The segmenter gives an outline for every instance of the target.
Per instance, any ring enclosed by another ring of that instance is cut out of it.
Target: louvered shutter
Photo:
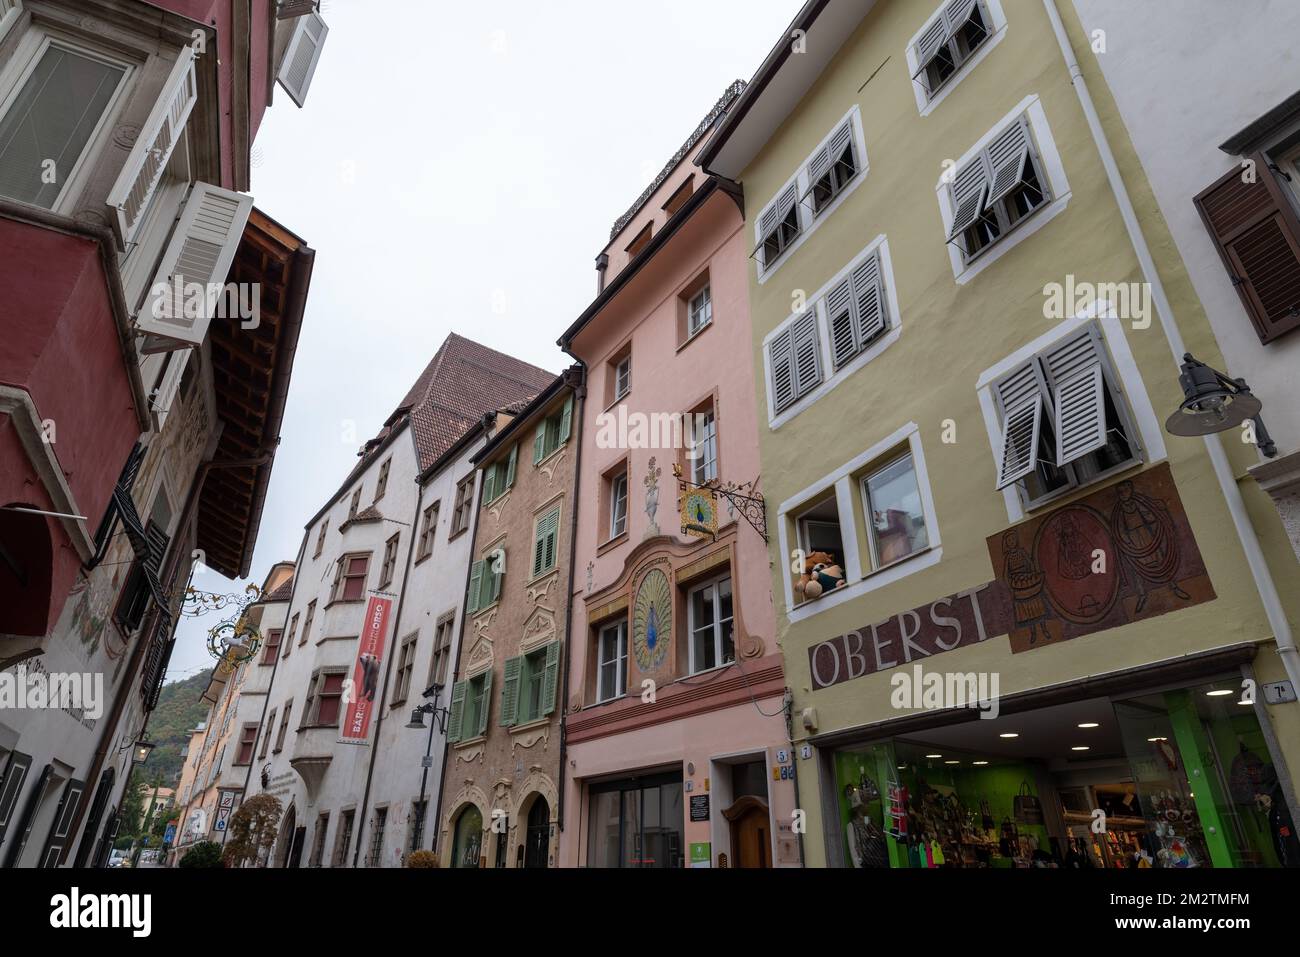
[[[253,204],[252,197],[200,182],[193,185],[154,279],[148,299],[137,320],[137,327],[146,333],[193,345],[202,344],[216,305],[215,297],[207,294],[214,284],[224,286]],[[205,290],[198,316],[186,315],[185,285],[198,283]]]
[[[796,392],[798,396],[803,396],[812,390],[821,380],[821,362],[815,311],[809,311],[794,323],[792,330]]]
[[[555,710],[557,698],[559,675],[560,653],[560,643],[556,641],[549,644],[546,649],[545,668],[542,685],[542,692],[541,715],[550,715]]]
[[[184,127],[197,100],[197,84],[193,46],[185,45],[182,50],[151,113],[137,136],[135,143],[117,180],[108,195],[107,204],[114,209],[113,225],[124,247],[133,241],[144,213],[180,140]]]
[[[572,426],[573,396],[570,394],[566,399],[563,409],[561,419],[559,439],[559,444],[564,444],[570,438]]]
[[[56,868],[63,851],[70,839],[72,825],[78,811],[85,786],[83,781],[70,779],[64,786],[58,807],[38,863],[39,868]]]
[[[826,298],[827,319],[830,331],[832,358],[837,369],[854,356],[860,348],[855,331],[853,291],[851,280],[846,280],[833,288]]]
[[[503,685],[501,693],[501,708],[500,725],[508,727],[517,724],[519,718],[518,709],[522,667],[525,659],[520,656],[507,659],[504,664],[503,679]]]
[[[1025,120],[1022,116],[995,138],[988,148],[989,163],[992,170],[991,186],[985,208],[989,207],[1007,195],[1023,181],[1029,155],[1029,136]]]
[[[0,39],[2,39],[22,12],[22,0],[0,0]]]
[[[1042,396],[1036,371],[1032,363],[1021,368],[997,385],[997,392],[1003,415],[1004,430],[998,457],[998,490],[1003,489],[1021,479],[1034,470],[1041,427]]]
[[[79,869],[88,865],[98,837],[99,825],[112,792],[115,775],[114,768],[107,768],[102,773],[82,831],[82,837],[72,866]]]
[[[465,701],[468,681],[458,681],[453,684],[446,737],[449,743],[455,743],[461,740]]]
[[[507,489],[512,487],[515,480],[518,448],[518,443],[515,443],[510,450],[506,471],[504,488]]]
[[[814,183],[824,175],[838,159],[852,139],[852,123],[850,119],[840,126],[827,141],[825,145],[815,153],[807,168],[810,183]]]
[[[953,218],[947,242],[952,242],[962,236],[966,229],[975,223],[985,208],[985,199],[988,189],[988,179],[986,174],[982,155],[973,158],[954,175],[951,189],[953,212]]]
[[[485,503],[491,502],[495,497],[495,487],[497,468],[496,462],[484,470],[482,497]]]
[[[779,412],[793,402],[795,397],[795,379],[791,330],[787,330],[774,338],[769,344],[769,361],[771,369],[773,403],[775,411]]]
[[[492,670],[488,670],[483,676],[484,683],[481,712],[478,716],[478,725],[476,731],[477,737],[486,734],[490,713],[490,703],[492,699],[492,692],[493,674]]]
[[[470,580],[467,595],[467,611],[472,613],[479,609],[479,598],[483,573],[483,561],[475,561],[471,567]]]
[[[963,28],[974,12],[979,0],[951,0],[945,8],[942,19],[947,21],[949,36],[954,35]]]
[[[287,47],[277,77],[282,86],[299,107],[303,106],[327,36],[328,28],[320,14],[314,11],[295,19],[293,33]]]
[[[29,794],[20,819],[14,821],[14,832],[12,836],[5,866],[11,868],[17,866],[29,838],[35,817],[43,798],[53,771],[52,765],[46,764]]]
[[[151,407],[155,417],[157,429],[161,433],[176,397],[182,377],[189,360],[189,349],[176,351],[168,357],[166,370],[155,395],[151,399]]]
[[[546,423],[544,421],[538,424],[535,434],[534,447],[534,464],[538,464],[545,456],[545,443]]]
[[[853,270],[852,281],[855,304],[855,329],[859,349],[863,348],[885,328],[886,322],[880,276],[880,270],[878,254],[874,254]]]
[[[1101,344],[1092,329],[1088,328],[1046,353],[1043,360],[1055,405],[1055,433],[1058,446],[1057,465],[1063,466],[1105,446],[1107,437],[1104,397],[1104,380],[1101,361]]]
[[[1255,183],[1243,182],[1245,170],[1238,166],[1194,198],[1196,205],[1261,342],[1265,344],[1300,327],[1300,221],[1263,153],[1253,154]]]
[[[948,38],[948,25],[945,18],[941,13],[918,39],[915,44],[916,50],[917,67],[913,75],[913,79],[919,77],[928,67],[935,57],[944,46]]]
[[[799,196],[797,183],[793,183],[785,189],[760,217],[760,249],[776,231],[780,229],[780,225],[786,218],[793,207],[797,204]],[[768,268],[771,264],[764,254],[762,262],[764,269]]]
[[[27,780],[32,760],[31,755],[11,750],[6,763],[4,773],[0,780],[0,846],[3,844],[24,786]]]
[[[534,547],[533,566],[533,575],[535,576],[552,567],[555,562],[556,539],[558,530],[558,511],[552,511],[539,520],[537,524]]]

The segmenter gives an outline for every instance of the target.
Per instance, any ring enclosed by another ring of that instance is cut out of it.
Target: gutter
[[[1181,371],[1182,357],[1187,351],[1122,177],[1054,0],[1043,0],[1044,6],[1099,154],[1145,280],[1150,286],[1162,330],[1168,342],[1176,368]],[[1277,649],[1293,687],[1300,689],[1300,655],[1256,531],[1251,523],[1244,500],[1218,434],[1204,436],[1205,446],[1275,638]]]

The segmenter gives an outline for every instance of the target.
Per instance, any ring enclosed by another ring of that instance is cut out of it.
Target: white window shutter
[[[1055,430],[1058,448],[1057,465],[1062,466],[1105,446],[1107,436],[1104,397],[1104,379],[1101,362],[1101,344],[1091,328],[1086,329],[1046,353],[1043,360],[1055,401]]]
[[[850,280],[845,280],[831,291],[826,298],[826,306],[830,333],[833,364],[837,369],[854,356],[860,348],[855,329],[853,294]]]
[[[175,63],[161,94],[140,133],[115,184],[108,194],[107,203],[114,211],[113,225],[124,247],[134,239],[145,210],[181,137],[184,127],[197,99],[197,86],[193,47],[186,45]]]
[[[1006,412],[1002,442],[998,464],[998,490],[1003,489],[1030,474],[1036,466],[1036,452],[1040,436],[1042,405],[1041,396],[1037,392]]]
[[[794,360],[796,392],[798,396],[803,396],[813,389],[821,380],[821,362],[815,311],[809,311],[794,323],[792,330],[792,345]]]
[[[833,154],[829,143],[815,152],[808,166],[807,170],[810,183],[815,183],[829,169]]]
[[[988,182],[982,157],[976,156],[955,173],[951,189],[953,210],[953,218],[947,242],[951,242],[962,236],[966,229],[975,223],[985,208],[984,198],[987,194]]]
[[[303,106],[327,36],[328,28],[320,14],[314,11],[295,19],[293,32],[282,61],[277,79],[299,108]]]
[[[769,361],[771,369],[773,404],[776,411],[780,411],[792,403],[795,398],[793,351],[791,331],[787,330],[773,339],[769,344]]]
[[[1029,153],[1029,139],[1024,119],[1019,118],[993,141],[988,148],[989,163],[992,170],[992,179],[988,198],[985,205],[990,206],[1007,195],[1021,182]]]
[[[885,329],[886,323],[880,277],[880,271],[878,255],[874,254],[853,270],[852,279],[856,309],[856,331],[858,348],[862,348]]]
[[[224,285],[253,204],[252,197],[198,181],[191,189],[157,271],[144,307],[137,319],[137,327],[144,333],[194,345],[202,343],[219,297],[212,294],[219,286]],[[197,282],[206,292],[196,310],[194,297],[186,295],[187,288]]]
[[[161,432],[178,392],[179,386],[190,357],[189,349],[175,351],[167,359],[166,370],[155,394],[150,401],[158,432]]]
[[[916,43],[916,50],[917,68],[913,75],[913,79],[919,77],[928,67],[931,62],[947,41],[949,35],[948,24],[942,14],[937,17],[919,38]]]
[[[971,17],[979,0],[950,0],[944,10],[942,19],[946,20],[950,36],[956,34],[966,23]]]
[[[22,13],[22,0],[0,0],[0,39],[2,39]]]

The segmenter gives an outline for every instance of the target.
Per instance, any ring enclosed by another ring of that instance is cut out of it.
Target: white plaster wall
[[[1300,332],[1261,346],[1194,205],[1193,197],[1242,161],[1219,150],[1218,145],[1300,89],[1300,3],[1289,0],[1073,0],[1086,32],[1105,30],[1106,51],[1096,57],[1219,342],[1231,375],[1245,377],[1265,405],[1264,418],[1282,454],[1298,449],[1300,439]]]

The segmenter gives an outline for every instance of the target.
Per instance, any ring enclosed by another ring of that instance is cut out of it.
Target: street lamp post
[[[1230,377],[1197,360],[1189,353],[1184,356],[1179,382],[1184,392],[1184,401],[1166,420],[1166,430],[1178,436],[1204,436],[1233,429],[1250,419],[1253,425],[1253,438],[1261,453],[1268,458],[1276,457],[1277,449],[1266,428],[1260,415],[1262,403],[1251,391],[1245,379]]]
[[[423,840],[424,819],[427,815],[426,798],[428,773],[432,763],[432,752],[433,736],[435,728],[441,733],[445,734],[449,709],[437,707],[437,702],[443,689],[442,684],[434,684],[424,692],[423,696],[429,700],[424,704],[413,709],[410,722],[405,726],[410,729],[424,729],[424,715],[431,715],[433,719],[429,724],[429,732],[425,755],[422,761],[423,768],[419,802],[421,816],[417,828],[411,851],[418,850]]]

